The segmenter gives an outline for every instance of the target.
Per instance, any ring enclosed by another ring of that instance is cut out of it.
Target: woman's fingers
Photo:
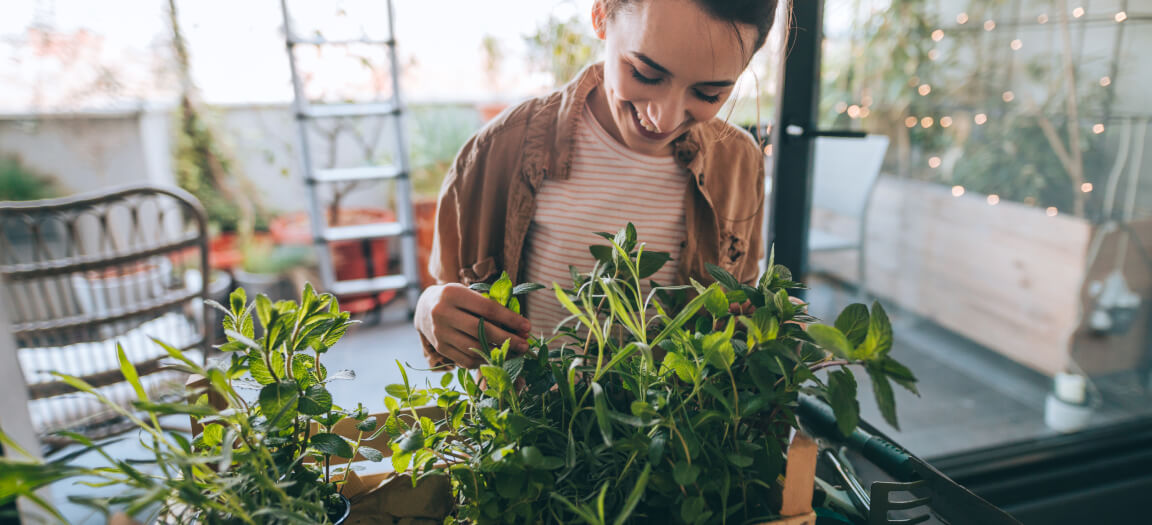
[[[527,351],[528,347],[526,339],[518,334],[511,333],[499,325],[490,323],[485,317],[485,336],[488,344],[495,346],[502,345],[506,340],[510,340],[510,349],[517,354]],[[448,315],[448,325],[465,334],[472,339],[471,344],[478,348],[481,346],[479,339],[479,318],[469,312],[457,311]]]
[[[509,332],[524,335],[529,334],[531,329],[530,323],[526,318],[471,290],[466,289],[454,293],[454,299],[457,299],[460,308],[469,312],[478,317],[485,319],[487,323],[501,326]]]

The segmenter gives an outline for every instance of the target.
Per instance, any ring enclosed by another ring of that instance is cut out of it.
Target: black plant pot
[[[337,516],[331,516],[335,525],[340,525],[344,523],[348,518],[350,514],[351,507],[351,503],[349,499],[341,494],[340,493],[340,498],[344,505],[342,513]]]

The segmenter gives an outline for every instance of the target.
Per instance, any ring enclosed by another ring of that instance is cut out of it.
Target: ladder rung
[[[385,45],[390,46],[395,45],[395,39],[352,38],[344,39],[327,39],[320,36],[315,38],[293,38],[288,41],[290,45],[313,45],[317,46],[324,45],[349,45],[354,44]]]
[[[338,281],[332,284],[331,291],[334,295],[343,296],[386,291],[395,290],[399,290],[407,287],[409,283],[407,278],[403,275],[390,275],[365,279]]]
[[[369,166],[350,168],[327,169],[317,170],[311,180],[315,182],[340,182],[364,180],[387,179],[400,178],[405,173],[397,166],[388,166]]]
[[[322,234],[323,239],[330,242],[335,241],[370,239],[393,237],[399,236],[405,233],[405,230],[401,224],[393,222],[391,223],[379,223],[348,226],[332,227],[326,228]]]
[[[367,116],[390,115],[399,113],[398,107],[391,103],[348,103],[344,104],[328,104],[307,106],[300,114],[301,117],[310,118],[326,118]]]

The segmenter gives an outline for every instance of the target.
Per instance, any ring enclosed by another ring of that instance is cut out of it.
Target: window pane
[[[1152,155],[1143,157],[1150,144],[1152,59],[1143,51],[1152,48],[1152,4],[1119,0],[1071,3],[1024,0],[827,0],[820,108],[821,128],[865,130],[871,139],[816,139],[812,223],[813,311],[818,317],[861,298],[858,289],[883,302],[897,322],[895,355],[919,375],[922,397],[898,392],[902,429],[894,437],[919,455],[939,455],[1149,415],[1152,307]],[[870,407],[870,421],[881,422],[878,412]]]

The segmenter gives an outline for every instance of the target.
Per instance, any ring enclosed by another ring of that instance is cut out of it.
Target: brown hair
[[[722,21],[731,23],[736,30],[736,24],[746,24],[754,27],[757,32],[753,50],[757,50],[764,45],[768,34],[774,23],[778,0],[692,0],[698,5],[715,18]],[[639,0],[605,0],[606,16],[610,18],[630,4],[634,4]]]

